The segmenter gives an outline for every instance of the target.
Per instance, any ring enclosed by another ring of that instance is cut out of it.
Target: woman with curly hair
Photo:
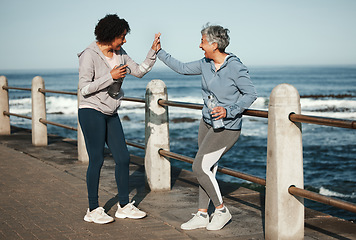
[[[156,36],[154,42],[142,64],[138,64],[131,59],[122,47],[126,40],[126,34],[130,32],[129,24],[125,20],[120,18],[115,14],[110,14],[101,19],[95,27],[95,31],[96,41],[89,45],[85,50],[78,54],[79,60],[79,82],[78,86],[79,96],[79,104],[78,117],[83,133],[89,158],[89,162],[86,177],[89,205],[87,212],[84,218],[85,221],[103,224],[115,221],[111,216],[107,215],[103,207],[99,207],[98,198],[98,192],[100,173],[104,158],[104,148],[106,143],[110,150],[115,162],[115,176],[118,192],[118,208],[115,214],[116,218],[132,218],[136,219],[145,217],[146,213],[133,206],[134,202],[129,203],[129,164],[130,156],[125,142],[125,138],[120,119],[117,112],[124,94],[121,85],[126,74],[130,74],[136,77],[140,78],[150,71],[156,60],[156,49],[153,48],[157,46],[158,36]]]

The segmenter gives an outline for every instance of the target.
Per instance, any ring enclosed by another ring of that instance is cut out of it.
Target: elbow
[[[254,102],[258,97],[257,93],[255,93],[253,97],[254,101],[253,99]]]
[[[256,90],[255,89],[249,93],[250,97],[253,103],[258,97],[258,95]]]

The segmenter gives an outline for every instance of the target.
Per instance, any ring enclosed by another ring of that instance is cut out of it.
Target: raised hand
[[[158,51],[161,49],[161,45],[160,40],[161,33],[157,33],[156,35],[155,33],[155,38],[153,43],[152,45],[152,49],[157,52]]]

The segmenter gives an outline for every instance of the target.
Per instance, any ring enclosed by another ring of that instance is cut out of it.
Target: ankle
[[[215,208],[218,210],[223,210],[225,208],[224,204],[222,204],[218,206]]]
[[[199,211],[196,213],[204,216],[208,214],[207,212]]]

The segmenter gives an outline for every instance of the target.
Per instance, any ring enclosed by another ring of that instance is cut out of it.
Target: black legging
[[[98,200],[98,192],[100,173],[104,160],[104,154],[105,142],[110,150],[115,161],[115,177],[117,185],[119,201],[120,205],[126,205],[129,201],[129,163],[130,159],[128,150],[126,144],[121,122],[117,114],[111,115],[106,115],[96,110],[88,108],[84,108],[78,110],[78,119],[84,135],[86,146],[89,157],[89,163],[86,177],[88,194],[89,206],[90,210],[96,209],[99,205]]]

